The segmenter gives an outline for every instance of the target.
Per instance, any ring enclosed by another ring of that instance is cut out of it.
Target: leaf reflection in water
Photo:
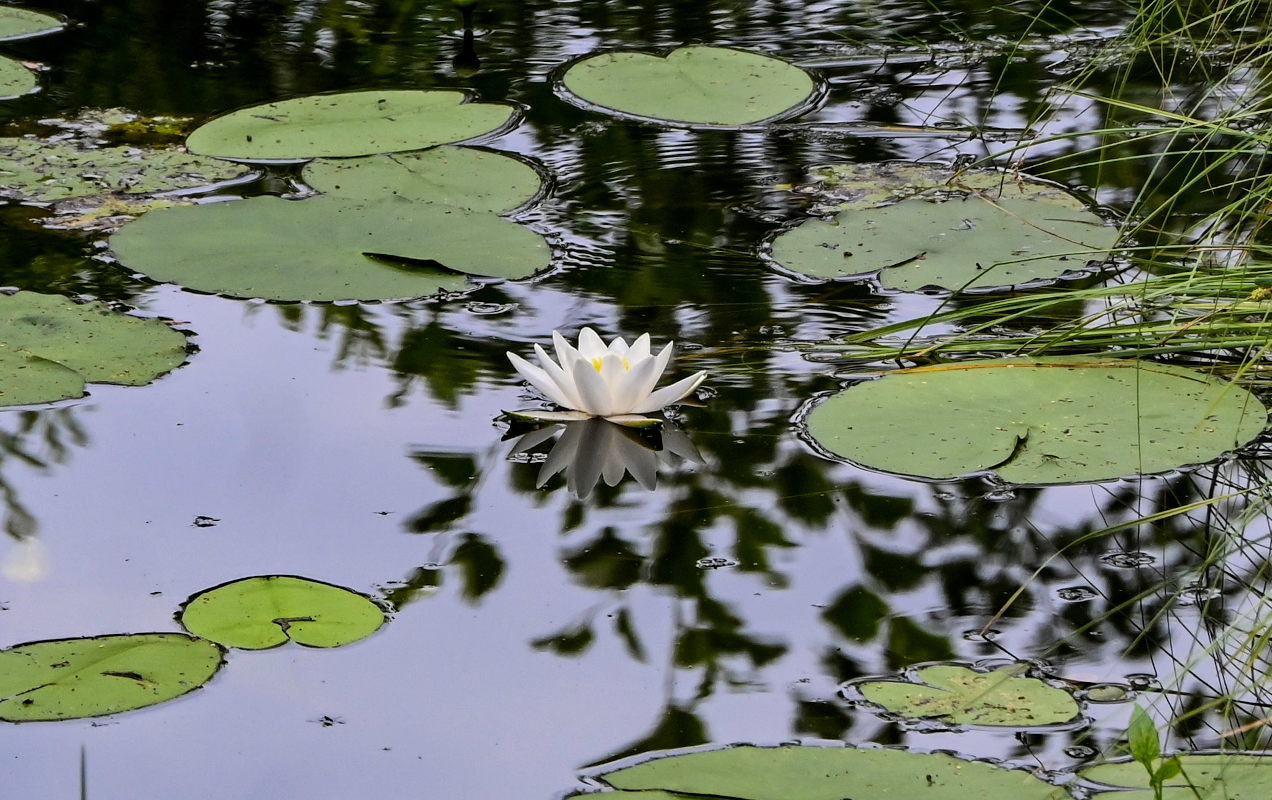
[[[510,457],[527,453],[560,435],[552,446],[538,474],[536,486],[541,488],[558,473],[564,473],[568,490],[580,499],[586,499],[602,478],[608,486],[615,486],[629,473],[645,490],[656,490],[658,469],[683,461],[703,464],[703,459],[689,437],[678,427],[667,421],[654,428],[632,428],[613,423],[601,418],[591,418],[535,428],[518,436],[509,453]]]

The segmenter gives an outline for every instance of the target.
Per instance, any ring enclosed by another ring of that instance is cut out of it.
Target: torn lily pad
[[[223,665],[223,650],[212,642],[177,633],[143,633],[31,642],[0,651],[0,719],[12,722],[67,720],[107,715],[154,705],[184,695],[205,684]]]
[[[1244,389],[1185,368],[1142,361],[1071,357],[972,361],[897,371],[856,385],[817,404],[807,416],[807,429],[813,440],[831,454],[872,469],[932,479],[947,479],[991,471],[1009,483],[1032,485],[1085,482],[1156,473],[1207,462],[1250,442],[1265,428],[1268,411],[1255,396]]]
[[[281,301],[398,300],[473,289],[470,277],[509,279],[528,277],[549,267],[550,249],[542,237],[525,227],[492,214],[391,197],[370,201],[322,195],[298,201],[269,196],[159,210],[147,213],[112,236],[109,245],[119,261],[157,281],[177,283],[189,289],[244,298],[262,298]]]
[[[33,92],[38,88],[38,80],[35,73],[19,62],[6,56],[0,56],[0,99],[9,99]]]
[[[179,148],[91,147],[80,141],[0,137],[0,196],[24,202],[46,203],[73,198],[120,193],[134,195],[194,189],[248,177],[251,173],[242,166],[221,160],[192,155]]]
[[[9,41],[50,34],[60,30],[65,26],[61,20],[48,14],[0,4],[0,41]]]
[[[296,576],[270,575],[241,579],[201,592],[187,601],[180,614],[181,624],[192,633],[228,647],[256,650],[276,647],[291,641],[310,647],[328,648],[342,646],[369,636],[384,623],[384,611],[367,597],[348,589]]]
[[[955,664],[933,664],[913,671],[911,681],[867,678],[851,682],[846,687],[860,694],[866,701],[902,717],[928,719],[950,724],[1033,728],[1066,724],[1078,718],[1080,709],[1072,694],[1035,678],[1018,676],[1019,664],[988,671],[979,671]]]
[[[1014,189],[997,196],[977,195],[937,201],[917,196],[888,206],[845,210],[830,220],[811,219],[775,237],[771,258],[784,269],[815,279],[839,279],[875,276],[883,288],[903,291],[987,289],[1037,283],[1088,269],[1089,262],[1105,262],[1120,236],[1095,213],[1055,201],[1048,195],[1019,194]]]
[[[1178,754],[1183,773],[1166,781],[1161,800],[1263,800],[1272,795],[1272,757],[1256,753],[1212,753],[1208,754]],[[1147,772],[1142,764],[1134,761],[1098,764],[1078,773],[1083,780],[1097,785],[1095,797],[1107,800],[1153,800],[1157,797],[1150,785]]]
[[[79,304],[62,297],[20,291],[11,295],[0,294],[0,406],[50,402],[83,395],[86,382],[142,386],[183,363],[188,354],[185,336],[158,319],[146,319],[116,312],[98,302]]]
[[[348,157],[416,150],[469,139],[501,129],[513,118],[514,109],[509,105],[469,101],[467,93],[455,90],[373,90],[308,96],[245,108],[216,118],[190,133],[186,144],[192,152],[222,158],[247,161],[282,161],[329,157]]]
[[[570,66],[562,78],[566,98],[600,111],[645,120],[692,125],[731,127],[749,125],[791,116],[806,110],[817,95],[817,84],[807,72],[787,62],[757,53],[721,47],[695,45],[677,48],[664,56],[637,52],[609,52],[587,57]]]
[[[321,192],[347,198],[370,200],[393,196],[413,201],[434,203],[474,211],[509,212],[535,198],[543,187],[538,171],[525,162],[504,154],[471,148],[442,146],[422,151],[343,159],[318,159],[306,165],[302,173],[305,183]]]
[[[944,753],[917,753],[897,749],[787,746],[775,747],[734,746],[722,749],[672,754],[624,768],[599,772],[599,777],[614,788],[631,791],[656,790],[699,796],[735,798],[739,800],[886,800],[912,797],[924,800],[965,800],[969,798],[1010,798],[1014,800],[1064,800],[1069,794],[1025,771],[1002,768],[988,763],[964,760]]]

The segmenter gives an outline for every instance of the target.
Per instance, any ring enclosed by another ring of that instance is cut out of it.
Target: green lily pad
[[[933,719],[954,724],[1024,727],[1036,727],[1069,723],[1080,714],[1079,706],[1071,694],[1035,678],[1020,677],[1012,673],[1014,666],[988,672],[981,672],[954,664],[939,664],[920,668],[914,674],[915,682],[892,680],[862,680],[850,684],[868,701],[904,717]]]
[[[1182,774],[1168,781],[1161,800],[1264,800],[1272,795],[1272,756],[1250,753],[1226,754],[1180,754]],[[1150,786],[1147,771],[1135,761],[1095,765],[1078,773],[1084,780],[1119,789],[1114,793],[1098,793],[1098,797],[1120,800],[1152,800],[1155,796]],[[1121,791],[1129,788],[1137,791]]]
[[[778,59],[752,52],[712,46],[684,46],[663,56],[634,52],[611,52],[590,56],[575,63],[563,74],[563,86],[576,98],[603,111],[648,120],[709,126],[740,126],[773,120],[803,111],[815,95],[817,87],[810,75],[800,68]]]
[[[245,177],[250,173],[241,166],[221,160],[192,155],[178,148],[156,148],[114,147],[87,149],[72,141],[51,141],[33,138],[0,138],[0,196],[26,202],[51,202],[69,198],[118,193],[138,194],[163,192],[201,187]]]
[[[296,201],[269,196],[152,211],[125,226],[110,239],[110,246],[119,261],[157,281],[174,282],[191,289],[240,297],[288,301],[387,300],[413,298],[474,288],[467,277],[524,278],[549,267],[550,251],[542,237],[521,225],[491,214],[390,197],[372,202],[324,195]]]
[[[342,646],[369,636],[384,623],[384,611],[367,597],[344,588],[295,576],[271,575],[238,580],[198,593],[186,603],[180,615],[181,624],[192,633],[228,647],[247,649],[268,649],[292,641],[305,646],[327,648]]]
[[[0,6],[0,42],[43,35],[59,31],[63,26],[62,21],[51,15],[10,6]]]
[[[1037,485],[1097,481],[1160,472],[1209,461],[1250,441],[1264,429],[1268,412],[1256,397],[1237,386],[1182,368],[1145,361],[1071,358],[979,360],[899,371],[853,386],[817,405],[806,418],[810,436],[829,452],[874,470],[943,480],[992,470],[1010,483]]]
[[[1098,215],[1041,193],[1026,193],[1013,189],[993,198],[977,194],[938,202],[915,197],[881,208],[850,209],[839,213],[830,221],[811,219],[775,237],[771,257],[787,270],[818,279],[859,278],[877,274],[883,288],[907,291],[935,288],[954,291],[1003,287],[1050,280],[1105,260],[1118,240],[1118,230],[1105,225]]]
[[[436,203],[474,211],[507,212],[525,204],[539,193],[543,182],[534,168],[519,160],[502,154],[474,149],[444,146],[418,152],[335,160],[320,159],[307,164],[302,172],[304,181],[321,192],[348,198],[367,200],[395,196],[414,201]]]
[[[507,124],[515,112],[510,105],[464,102],[469,96],[457,90],[395,90],[391,91],[362,91],[301,97],[239,110],[212,120],[191,133],[186,143],[191,152],[235,160],[296,160],[320,157],[345,157],[414,150],[465,140],[497,130]]]
[[[76,303],[66,298],[22,291],[12,295],[0,294],[0,406],[54,401],[82,395],[85,382],[143,385],[183,363],[188,355],[185,336],[157,319],[145,319],[115,312],[102,303]]]
[[[212,642],[176,633],[145,633],[33,642],[0,651],[0,719],[13,722],[63,720],[106,715],[154,705],[183,695],[205,684],[222,666],[223,650]]]
[[[785,746],[769,748],[742,746],[672,755],[603,774],[601,778],[616,788],[630,790],[661,790],[696,795],[715,795],[742,800],[891,800],[910,796],[927,800],[960,800],[996,797],[1018,800],[1060,800],[1068,794],[1024,771],[1001,768],[987,763],[963,760],[944,753],[917,753],[900,750]]]
[[[0,99],[6,99],[20,96],[35,91],[38,86],[38,80],[35,73],[19,62],[6,56],[0,56]]]

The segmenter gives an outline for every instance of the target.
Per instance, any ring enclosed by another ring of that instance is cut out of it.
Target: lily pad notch
[[[624,51],[605,52],[585,56],[566,67],[556,85],[558,95],[577,106],[623,118],[680,127],[703,128],[741,128],[759,126],[801,114],[815,107],[825,95],[826,84],[801,68],[783,60],[758,53],[726,47],[695,45],[679,47],[664,54]]]

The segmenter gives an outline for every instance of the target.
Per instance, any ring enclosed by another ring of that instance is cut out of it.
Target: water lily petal
[[[573,364],[582,357],[578,352],[558,331],[554,330],[552,334],[558,362],[564,371],[568,374],[572,373]]]
[[[613,407],[610,390],[601,371],[597,370],[588,360],[578,360],[573,364],[572,374],[581,402],[580,409],[596,416],[607,416],[621,412]]]
[[[645,402],[630,410],[630,413],[648,413],[663,408],[680,400],[695,390],[706,378],[706,372],[699,372],[694,375],[676,382],[652,393]]]
[[[630,363],[634,364],[637,360],[641,360],[649,357],[651,349],[651,342],[649,333],[645,333],[637,338],[628,349],[626,355]]]
[[[538,360],[542,368],[554,382],[562,393],[570,402],[560,404],[576,410],[581,407],[581,401],[579,397],[572,377],[561,366],[551,360],[541,346],[536,344],[534,349]]]
[[[574,407],[569,398],[545,371],[513,353],[510,352],[506,354],[517,372],[527,381],[554,403],[567,407]]]
[[[618,413],[628,413],[646,400],[663,371],[657,359],[647,358],[635,363],[612,382],[611,390]]]
[[[604,356],[610,352],[601,338],[595,331],[588,327],[584,327],[580,332],[579,337],[578,351],[583,358],[589,361]]]

